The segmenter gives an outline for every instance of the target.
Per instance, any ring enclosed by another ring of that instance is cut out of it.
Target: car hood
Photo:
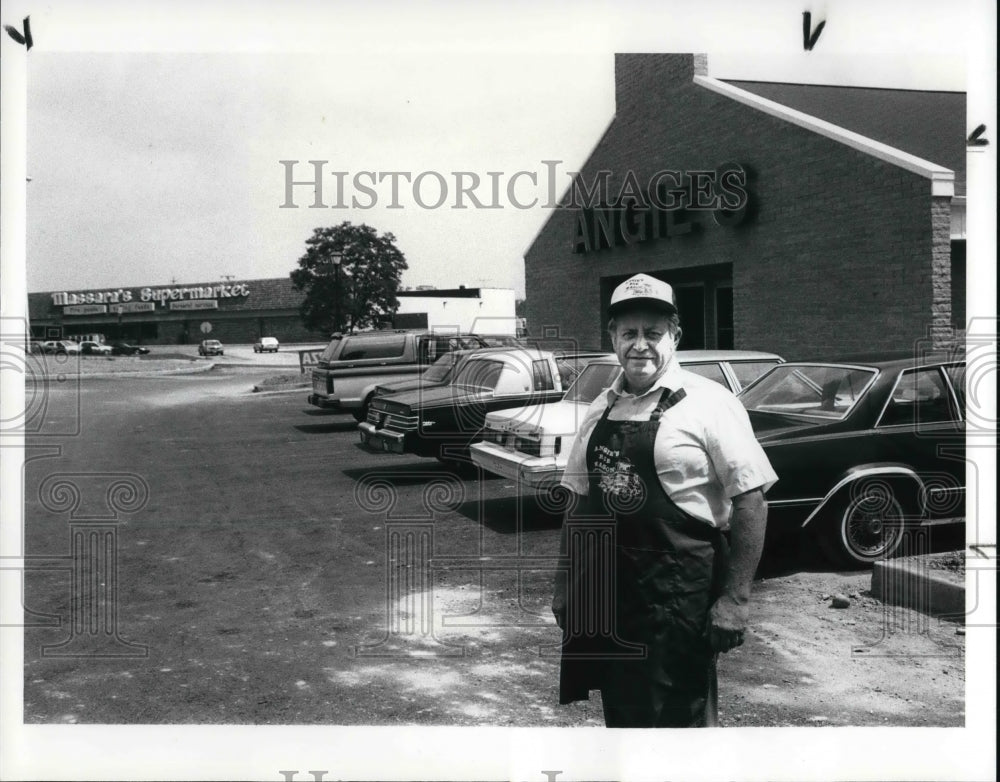
[[[372,404],[378,409],[399,409],[404,407],[413,410],[438,408],[471,403],[482,400],[492,398],[492,391],[468,389],[462,387],[449,385],[418,388],[396,393],[383,397],[376,397]]]
[[[590,404],[571,401],[558,401],[550,403],[518,408],[514,408],[488,413],[486,417],[487,426],[503,431],[519,433],[541,433],[546,435],[565,436],[575,435]]]

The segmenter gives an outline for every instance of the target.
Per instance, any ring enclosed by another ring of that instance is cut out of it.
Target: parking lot
[[[434,460],[369,453],[360,447],[354,418],[309,409],[303,389],[271,394],[250,393],[266,370],[220,366],[196,375],[53,382],[45,400],[46,435],[28,439],[25,485],[26,550],[29,558],[64,557],[71,551],[72,524],[89,521],[115,528],[117,551],[116,619],[87,620],[114,626],[124,644],[112,655],[57,656],[41,650],[72,637],[79,595],[67,570],[29,571],[25,579],[29,627],[25,635],[25,722],[571,726],[603,724],[599,700],[563,707],[557,705],[558,633],[547,612],[560,519],[501,479],[453,473]],[[869,596],[869,573],[831,572],[808,552],[790,545],[768,553],[758,576],[748,643],[720,660],[722,722],[726,725],[964,725],[964,639],[954,624],[883,606]],[[962,547],[961,531],[940,533],[939,549]],[[247,361],[290,363],[290,354],[251,355]],[[831,609],[829,594],[850,594],[850,609]],[[131,484],[131,500],[113,499],[114,484]],[[237,365],[240,353],[227,350],[226,359]]]

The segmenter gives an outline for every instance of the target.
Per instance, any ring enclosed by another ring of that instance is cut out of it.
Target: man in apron
[[[681,332],[671,287],[642,273],[620,284],[611,296],[609,332],[624,373],[593,402],[580,425],[562,483],[575,497],[562,528],[561,555],[569,568],[557,577],[552,609],[563,632],[559,703],[588,699],[591,689],[600,689],[607,727],[701,727],[717,725],[716,656],[744,643],[751,583],[762,550],[766,520],[764,493],[778,479],[755,438],[746,411],[731,392],[719,384],[681,369],[674,355]]]

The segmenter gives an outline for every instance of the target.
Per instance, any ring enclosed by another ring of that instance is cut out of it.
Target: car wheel
[[[367,419],[371,401],[374,394],[369,394],[365,399],[360,408],[351,412],[356,421],[363,422]]]
[[[867,567],[878,561],[892,557],[901,546],[905,533],[905,511],[889,483],[865,481],[852,487],[830,518],[819,539],[820,547],[829,560],[835,564],[850,567]]]

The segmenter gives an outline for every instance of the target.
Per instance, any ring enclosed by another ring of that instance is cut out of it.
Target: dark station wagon
[[[864,565],[897,554],[908,531],[931,525],[965,521],[965,361],[953,356],[836,363],[787,362],[769,371],[739,394],[758,438],[780,479],[768,493],[768,525],[777,529],[802,528],[814,534],[824,552],[836,563],[851,566]]]

